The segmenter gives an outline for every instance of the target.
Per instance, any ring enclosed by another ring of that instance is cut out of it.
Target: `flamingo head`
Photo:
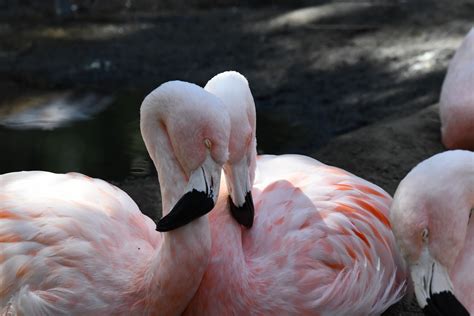
[[[453,151],[439,154],[428,159],[416,166],[402,181],[396,191],[390,213],[393,230],[401,252],[409,266],[417,300],[426,315],[470,315],[455,296],[452,282],[449,274],[462,250],[467,232],[473,205],[472,193],[468,189],[471,184],[474,168],[474,159],[473,154],[466,151]],[[472,168],[471,173],[467,172],[467,168]]]
[[[224,165],[224,171],[229,192],[229,198],[231,214],[237,222],[248,228],[252,228],[254,217],[254,208],[251,191],[255,173],[256,163],[256,117],[254,101],[246,78],[237,72],[232,71],[228,71],[215,76],[206,84],[205,89],[220,98],[227,109],[230,117],[231,127],[229,145],[229,156],[227,161]]]
[[[148,95],[144,100],[141,107],[141,130],[145,144],[157,169],[162,190],[163,204],[163,216],[157,224],[157,231],[169,231],[185,225],[211,211],[214,206],[218,196],[222,166],[228,160],[228,149],[230,129],[230,122],[227,112],[222,110],[221,100],[194,84],[178,81],[173,81],[163,84]]]

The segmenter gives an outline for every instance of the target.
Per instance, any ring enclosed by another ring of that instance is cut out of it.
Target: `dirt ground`
[[[297,8],[277,6],[252,8],[238,7],[201,11],[175,12],[155,14],[133,13],[110,16],[85,16],[67,21],[38,19],[15,19],[7,15],[0,16],[0,91],[3,103],[36,89],[87,89],[114,92],[120,90],[149,91],[164,81],[180,79],[203,85],[214,75],[225,70],[237,70],[248,77],[257,105],[257,134],[260,153],[299,153],[309,155],[326,163],[346,169],[377,184],[392,194],[405,174],[419,162],[443,150],[440,140],[437,102],[441,85],[449,60],[462,39],[471,27],[474,5],[468,1],[315,1],[314,5]],[[157,218],[159,206],[158,188],[155,177],[130,177],[117,183],[132,196],[143,211]],[[419,309],[407,300],[383,315],[421,315]]]

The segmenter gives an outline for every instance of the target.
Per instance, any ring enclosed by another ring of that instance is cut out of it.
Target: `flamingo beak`
[[[246,193],[244,203],[240,206],[235,205],[231,197],[229,195],[229,200],[230,210],[232,215],[237,222],[247,228],[251,228],[253,226],[254,214],[254,208],[253,199],[250,191]]]
[[[430,316],[469,316],[470,314],[462,304],[458,300],[453,293],[454,293],[453,287],[446,268],[431,256],[425,248],[418,262],[412,265],[411,270],[411,274],[414,284],[416,298],[425,315]]]
[[[160,219],[156,226],[157,231],[164,232],[173,230],[183,226],[200,217],[210,212],[214,207],[218,196],[222,166],[214,162],[209,155],[203,164],[191,173],[190,177],[183,196],[178,201],[169,213]]]
[[[251,190],[248,165],[245,157],[239,162],[235,164],[224,164],[224,171],[226,176],[226,180],[230,193],[229,200],[230,210],[231,214],[236,221],[247,228],[251,228],[254,220],[254,205]]]

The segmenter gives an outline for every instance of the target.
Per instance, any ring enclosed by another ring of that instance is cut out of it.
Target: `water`
[[[59,93],[45,101],[43,96],[24,102],[15,105],[12,113],[0,115],[0,141],[1,145],[0,164],[0,173],[25,170],[44,170],[61,173],[73,171],[104,179],[119,180],[131,175],[141,176],[153,173],[154,171],[142,140],[139,128],[139,107],[144,95],[139,93],[114,96],[105,96],[77,93]],[[92,107],[93,102],[96,106]]]
[[[89,92],[42,92],[0,106],[0,174],[16,171],[29,170],[42,170],[59,173],[78,172],[102,179],[120,181],[130,176],[139,177],[156,173],[142,140],[139,127],[139,107],[146,93],[129,93],[112,96]],[[303,148],[305,144],[312,144],[312,135],[307,127],[293,126],[295,121],[288,112],[283,116],[263,106],[258,109],[257,136],[259,153],[279,153],[301,152],[293,148]]]

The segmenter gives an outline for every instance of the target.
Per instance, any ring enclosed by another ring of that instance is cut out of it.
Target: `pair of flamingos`
[[[124,192],[106,182],[77,174],[60,175],[44,172],[18,172],[0,176],[0,314],[8,315],[222,315],[378,315],[400,298],[405,292],[405,268],[396,248],[389,217],[390,196],[377,186],[340,169],[328,166],[310,158],[296,155],[256,157],[254,102],[246,79],[233,71],[215,76],[204,89],[192,84],[176,81],[163,84],[144,99],[141,110],[141,130],[145,143],[159,174],[164,217],[155,225]],[[457,315],[468,315],[455,298],[447,270],[454,266],[459,271],[473,265],[468,259],[456,261],[465,235],[474,233],[466,224],[469,214],[460,211],[472,204],[473,174],[465,171],[466,164],[474,164],[473,153],[458,151],[437,156],[415,168],[403,182],[397,192],[392,215],[394,228],[399,237],[401,249],[412,269],[417,297],[427,313],[445,315],[445,306],[457,308]],[[460,293],[474,284],[467,274],[454,275],[455,295],[473,312],[472,292]],[[451,217],[429,222],[430,211],[452,209]],[[440,233],[443,228],[456,229],[454,238],[443,240]],[[223,168],[226,182],[220,183]],[[472,247],[472,237],[464,247]],[[423,217],[414,210],[424,209]]]
[[[382,189],[340,169],[328,166],[308,157],[293,155],[256,157],[254,102],[246,78],[234,72],[227,72],[213,78],[204,89],[192,84],[177,81],[165,83],[145,98],[141,108],[141,130],[146,146],[159,174],[164,217],[155,225],[124,192],[106,182],[77,174],[61,175],[38,171],[12,173],[0,176],[0,269],[0,304],[2,314],[37,315],[181,315],[378,315],[400,298],[405,290],[405,271],[387,218],[391,198]],[[227,184],[220,181],[223,168]]]

